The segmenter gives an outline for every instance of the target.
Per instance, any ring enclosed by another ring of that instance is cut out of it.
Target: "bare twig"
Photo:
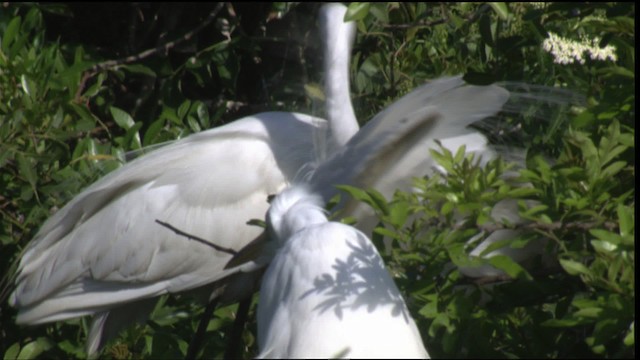
[[[411,23],[403,24],[387,24],[383,25],[384,28],[389,29],[408,29],[416,27],[426,28],[430,28],[434,26],[444,24],[451,20],[448,17],[430,21],[420,20]],[[480,8],[478,11],[474,12],[463,18],[467,22],[472,22],[476,20],[484,10],[484,8]]]
[[[242,340],[242,333],[244,329],[248,316],[249,311],[251,307],[252,299],[251,295],[245,299],[240,301],[238,308],[236,312],[236,318],[234,322],[231,334],[229,343],[227,344],[227,348],[224,355],[224,359],[235,359],[240,358],[238,352],[238,348],[240,347]]]
[[[218,298],[209,301],[200,319],[199,325],[190,342],[185,356],[185,360],[194,360],[200,348],[203,341],[204,335],[208,326],[209,322],[218,303]]]
[[[473,283],[477,285],[486,285],[511,281],[514,281],[515,279],[505,274],[487,276],[476,278],[463,278],[463,283]],[[541,278],[557,274],[567,274],[560,266],[551,266],[540,269],[537,269],[533,271],[529,271],[529,274],[534,278]]]
[[[573,222],[568,222],[564,223],[560,221],[550,223],[531,222],[522,224],[510,225],[495,223],[486,224],[479,226],[480,230],[488,232],[494,232],[498,230],[507,229],[515,230],[522,229],[540,230],[546,232],[563,229],[576,229],[586,231],[601,226],[608,230],[615,230],[619,226],[615,223],[610,221],[601,222],[593,221],[583,222],[579,221]]]
[[[185,232],[165,222],[156,219],[155,221],[159,224],[173,231],[177,234],[186,237],[191,240],[194,240],[203,244],[214,248],[215,250],[227,253],[233,255],[237,255],[237,251],[233,249],[220,246],[191,234]]]
[[[141,60],[161,52],[166,52],[180,44],[189,40],[212,22],[225,4],[221,1],[209,14],[203,22],[195,28],[178,39],[165,43],[154,48],[145,50],[137,54],[114,60],[109,60],[96,64],[84,73],[77,91],[75,97],[76,102],[81,102],[80,98],[87,81],[101,71],[119,66],[124,64],[131,63]]]

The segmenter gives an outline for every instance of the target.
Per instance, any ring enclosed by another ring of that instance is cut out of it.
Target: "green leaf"
[[[187,117],[187,123],[192,132],[196,133],[201,131],[202,130],[199,123],[194,116],[190,115],[188,116]]]
[[[187,100],[185,100],[179,107],[177,111],[177,114],[178,118],[182,120],[187,114],[188,113],[191,106],[191,101]]]
[[[615,245],[620,245],[622,242],[622,237],[619,235],[610,231],[601,229],[592,229],[588,232],[600,240],[611,243]]]
[[[21,350],[18,356],[19,359],[34,359],[36,358],[45,351],[49,350],[53,347],[53,343],[49,339],[41,337],[34,341],[27,343]]]
[[[618,247],[618,246],[610,242],[606,241],[595,240],[591,240],[591,243],[595,250],[601,253],[611,253],[615,251]]]
[[[322,87],[317,84],[313,83],[309,83],[304,85],[304,88],[306,96],[313,100],[321,101],[325,101],[325,95],[322,89]]]
[[[396,201],[389,205],[389,219],[392,225],[399,229],[406,221],[409,214],[410,209],[408,203],[404,201]]]
[[[379,210],[385,215],[389,215],[390,211],[388,206],[388,202],[384,196],[378,191],[374,189],[367,190],[367,194],[368,193],[371,200],[371,205],[375,205],[374,207]]]
[[[377,227],[374,229],[374,233],[391,238],[392,239],[396,239],[396,240],[400,238],[399,234],[397,232],[387,229],[383,227]]]
[[[346,185],[336,185],[335,187],[340,190],[344,191],[354,198],[355,199],[363,202],[367,202],[370,201],[370,197],[367,192],[358,188],[352,186]]]
[[[203,103],[199,101],[196,110],[197,115],[199,123],[201,124],[204,129],[206,129],[210,128],[210,123],[211,121],[207,106]]]
[[[610,67],[603,68],[598,70],[597,73],[602,74],[611,75],[615,75],[625,77],[630,79],[634,79],[636,74],[632,71],[620,66],[608,66]]]
[[[33,159],[25,157],[21,152],[16,155],[16,160],[17,160],[20,173],[29,183],[35,192],[36,189],[37,177],[34,164]]]
[[[586,266],[581,263],[577,262],[571,260],[559,259],[560,264],[567,273],[571,275],[579,275],[581,274],[586,275],[590,275],[590,271]]]
[[[4,32],[2,39],[2,49],[4,53],[8,52],[9,48],[15,40],[17,32],[20,28],[21,22],[21,18],[18,16],[12,19],[7,26]]]
[[[603,311],[603,309],[599,307],[592,307],[590,308],[584,308],[577,311],[573,314],[573,315],[577,317],[592,318],[599,318]]]
[[[611,178],[618,174],[623,168],[627,166],[627,163],[624,161],[616,161],[602,170],[601,175],[602,178]]]
[[[369,13],[370,3],[366,2],[362,3],[363,2],[352,2],[348,7],[347,11],[345,15],[345,21],[358,21],[364,19],[367,15]]]
[[[162,119],[158,119],[151,124],[147,129],[144,135],[143,141],[144,147],[157,143],[160,137],[162,129],[165,125],[165,121]]]
[[[634,224],[634,215],[633,210],[629,207],[619,204],[616,209],[618,218],[619,219],[620,235],[624,237],[628,236],[633,234]]]
[[[129,114],[123,110],[113,106],[110,106],[109,109],[114,120],[121,128],[127,130],[133,126],[134,126],[135,122]]]
[[[433,301],[428,302],[428,303],[419,310],[419,313],[426,318],[435,318],[438,314],[439,313],[438,308],[437,297],[433,297]]]
[[[24,92],[28,95],[31,100],[36,100],[36,91],[35,86],[32,81],[29,80],[25,74],[22,74],[20,78],[21,80],[21,85]]]
[[[490,2],[488,3],[494,11],[502,20],[506,20],[508,19],[509,11],[507,4],[503,2]]]
[[[13,360],[18,358],[18,356],[20,349],[20,344],[16,342],[17,343],[12,344],[5,352],[3,356],[3,360]]]
[[[385,3],[372,3],[369,9],[369,11],[377,20],[383,24],[388,24],[389,22],[389,12]]]
[[[521,266],[517,262],[513,261],[510,257],[502,255],[495,255],[487,259],[489,264],[500,270],[504,271],[509,277],[516,279],[533,280],[530,274]]]
[[[553,327],[574,327],[580,325],[584,325],[585,323],[589,323],[589,321],[584,319],[581,319],[574,318],[570,319],[550,319],[545,321],[541,323],[542,326]]]
[[[534,206],[521,213],[525,217],[530,218],[539,213],[547,210],[549,206],[542,204]],[[519,205],[526,206],[524,203],[520,202],[519,201]]]
[[[142,127],[144,125],[140,122],[135,124],[128,129],[125,135],[124,142],[128,146],[132,149],[141,149],[141,141],[139,131]]]
[[[130,64],[128,65],[121,65],[121,69],[122,68],[132,73],[141,74],[146,75],[152,77],[157,77],[157,74],[150,68],[146,66],[139,64]]]
[[[623,341],[624,344],[629,347],[634,346],[635,342],[635,322],[631,322],[628,332]]]

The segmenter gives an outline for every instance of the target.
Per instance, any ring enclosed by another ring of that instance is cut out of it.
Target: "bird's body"
[[[191,289],[213,282],[228,275],[223,269],[231,255],[178,235],[154,221],[160,220],[221,246],[237,250],[260,234],[261,228],[245,225],[250,219],[263,217],[268,207],[267,196],[281,191],[304,164],[313,160],[311,136],[324,121],[302,114],[272,112],[260,114],[239,120],[226,126],[199,133],[164,147],[129,163],[90,186],[48,220],[27,248],[21,260],[16,289],[10,299],[11,304],[19,308],[18,323],[35,324],[108,311],[128,302]]]
[[[211,260],[230,256],[178,235],[155,223],[156,219],[167,222],[180,229],[198,229],[191,234],[206,238],[215,233],[211,240],[222,247],[237,248],[236,238],[254,238],[261,230],[244,224],[250,219],[262,217],[268,206],[267,196],[283,189],[288,179],[293,179],[301,165],[313,159],[313,153],[304,153],[310,148],[305,139],[296,140],[295,134],[312,132],[317,120],[307,115],[275,112],[262,114],[239,120],[227,126],[203,132],[174,143],[127,164],[120,169],[99,180],[76,197],[47,221],[25,251],[12,302],[21,308],[18,322],[38,323],[66,318],[63,314],[49,315],[44,304],[56,301],[57,295],[81,296],[73,292],[68,295],[64,288],[76,284],[91,289],[100,282],[107,284],[128,283],[141,291],[156,292],[146,284],[164,283],[165,292],[182,291],[212,280],[212,274],[218,273],[223,266]],[[114,301],[103,297],[104,302]]]
[[[420,166],[431,161],[426,155],[436,140],[468,134],[467,125],[498,112],[508,98],[508,92],[500,87],[467,85],[458,77],[439,79],[408,94],[380,113],[333,155],[316,166],[303,184],[295,184],[276,197],[269,210],[267,220],[271,241],[266,247],[278,249],[263,278],[257,315],[259,356],[268,358],[351,357],[375,357],[428,358],[417,328],[395,284],[386,270],[379,253],[364,233],[350,226],[328,221],[321,207],[338,192],[331,184],[345,184],[375,188],[387,196],[413,176],[419,176],[430,170]],[[344,199],[338,206],[341,215],[350,215],[366,222],[370,215],[356,202]],[[467,103],[465,107],[454,106],[463,100]]]
[[[462,145],[467,145],[467,150],[489,159],[495,155],[488,145],[486,138],[476,131],[467,127],[473,123],[498,113],[509,98],[509,92],[500,86],[478,86],[466,84],[461,76],[440,78],[419,87],[390,105],[368,122],[348,142],[325,161],[319,164],[313,175],[312,186],[327,201],[338,192],[335,188],[325,184],[343,184],[364,188],[374,188],[389,199],[397,189],[411,191],[413,178],[433,174],[436,170],[436,163],[429,153],[430,149],[437,149],[437,139],[453,153]],[[344,198],[342,206],[346,215],[355,217],[365,222],[371,222],[372,214],[367,212],[366,206]],[[371,225],[359,224],[360,229],[370,230]],[[433,117],[438,118],[432,122],[421,121]]]
[[[479,150],[485,148],[486,139],[469,131],[467,125],[499,111],[509,95],[503,88],[466,86],[460,77],[444,78],[420,87],[384,110],[353,138],[358,128],[349,99],[348,59],[354,24],[343,23],[345,7],[334,3],[327,7],[325,22],[327,53],[334,54],[327,63],[327,98],[329,122],[304,114],[277,112],[256,114],[221,127],[190,136],[152,152],[125,165],[87,188],[45,222],[22,256],[10,301],[19,311],[17,323],[36,324],[94,314],[88,341],[88,353],[93,354],[130,319],[150,311],[156,296],[194,289],[214,283],[238,272],[238,268],[224,269],[231,255],[186,238],[156,223],[161,220],[183,231],[224,247],[239,250],[261,234],[260,228],[246,225],[249,220],[262,218],[268,209],[267,196],[281,191],[298,176],[300,169],[318,158],[318,135],[329,138],[328,158],[317,167],[312,180],[313,191],[327,201],[338,192],[333,185],[346,184],[367,188],[374,187],[388,197],[397,189],[409,189],[412,177],[425,175],[434,164],[428,153],[435,140],[470,135]],[[341,206],[345,214],[359,218],[359,229],[371,230],[373,216],[360,205],[345,201]],[[434,117],[440,119],[434,131],[420,127],[405,141],[393,142],[413,121]],[[247,294],[253,291],[253,284],[238,282]],[[332,53],[332,45],[343,50]],[[395,150],[387,152],[383,146],[391,146]]]
[[[276,197],[269,211],[268,226],[272,227],[272,241],[278,242],[280,247],[263,278],[257,312],[259,353],[260,358],[333,358],[338,357],[361,358],[424,358],[428,357],[417,328],[396,285],[387,271],[377,250],[365,234],[348,225],[328,221],[323,211],[321,198],[309,192],[305,186],[294,185]]]
[[[19,309],[18,324],[38,324],[86,315],[94,315],[87,343],[87,352],[91,355],[133,318],[144,319],[154,306],[153,299],[162,294],[180,292],[210,285],[235,273],[239,269],[224,269],[231,255],[177,234],[155,222],[163,221],[180,230],[226,248],[238,250],[261,234],[261,228],[247,225],[248,220],[263,218],[268,208],[267,196],[280,192],[295,178],[302,167],[316,160],[318,139],[335,147],[342,146],[358,128],[350,101],[334,101],[331,97],[349,100],[348,66],[351,43],[354,39],[355,24],[343,22],[344,12],[330,10],[324,18],[327,33],[326,52],[332,59],[326,63],[327,82],[340,80],[339,84],[327,84],[328,100],[343,107],[330,122],[308,115],[284,112],[260,113],[177,141],[130,162],[88,187],[45,222],[22,254],[15,282],[16,287],[8,302]],[[253,292],[253,283],[244,279],[234,286],[230,301]],[[341,133],[340,138],[326,140],[332,133]]]

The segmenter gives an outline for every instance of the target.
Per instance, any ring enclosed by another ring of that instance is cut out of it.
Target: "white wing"
[[[242,119],[225,126],[200,133],[176,142],[129,163],[90,186],[47,221],[27,248],[21,260],[15,288],[9,302],[20,309],[16,322],[34,324],[100,312],[131,301],[194,288],[213,282],[227,275],[223,268],[230,255],[178,235],[156,223],[157,219],[224,247],[238,249],[261,233],[261,228],[246,225],[247,220],[263,217],[268,207],[267,196],[279,192],[295,177],[300,166],[314,159],[312,137],[316,124],[323,120],[300,114],[272,112],[260,114]]]
[[[90,186],[48,220],[29,245],[21,259],[14,292],[10,295],[10,303],[19,308],[18,323],[35,324],[95,313],[88,342],[90,354],[96,351],[103,340],[116,333],[121,321],[133,318],[132,314],[148,312],[152,305],[145,300],[165,293],[189,290],[224,278],[240,269],[224,270],[230,255],[175,234],[154,221],[164,221],[181,230],[227,248],[240,249],[261,233],[259,228],[245,225],[248,220],[263,217],[267,209],[267,196],[278,192],[297,175],[302,166],[316,159],[314,137],[327,138],[327,130],[341,134],[340,141],[329,139],[330,144],[346,142],[358,128],[349,97],[348,68],[351,44],[354,40],[355,24],[343,22],[345,6],[328,6],[336,10],[324,14],[325,31],[330,37],[325,50],[331,60],[326,62],[327,87],[338,91],[327,91],[327,100],[333,103],[338,96],[345,112],[330,114],[331,128],[324,120],[294,113],[265,113],[242,119],[223,127],[196,134],[155,151],[128,164]],[[233,285],[234,291],[253,290],[245,281]]]
[[[435,140],[444,140],[445,145],[456,147],[466,141],[473,145],[473,151],[485,152],[486,138],[466,126],[499,112],[510,95],[506,90],[497,86],[480,86],[466,85],[460,77],[440,78],[418,88],[395,102],[371,120],[348,142],[344,148],[319,166],[314,173],[310,182],[316,191],[327,201],[338,191],[332,186],[339,184],[345,184],[365,188],[374,188],[389,198],[396,189],[410,190],[412,177],[423,176],[433,171],[434,163],[428,150],[436,147]],[[366,210],[355,203],[345,204],[343,201],[344,215],[354,215],[360,220],[368,216],[361,212]],[[368,225],[359,225],[362,230]]]

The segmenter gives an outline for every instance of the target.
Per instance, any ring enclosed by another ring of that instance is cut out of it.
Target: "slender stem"
[[[215,250],[227,253],[233,255],[237,255],[238,252],[233,249],[220,246],[191,234],[189,234],[173,226],[168,223],[156,219],[155,221],[159,224],[175,232],[176,234],[187,237],[188,239],[196,241],[208,246],[213,247]]]

